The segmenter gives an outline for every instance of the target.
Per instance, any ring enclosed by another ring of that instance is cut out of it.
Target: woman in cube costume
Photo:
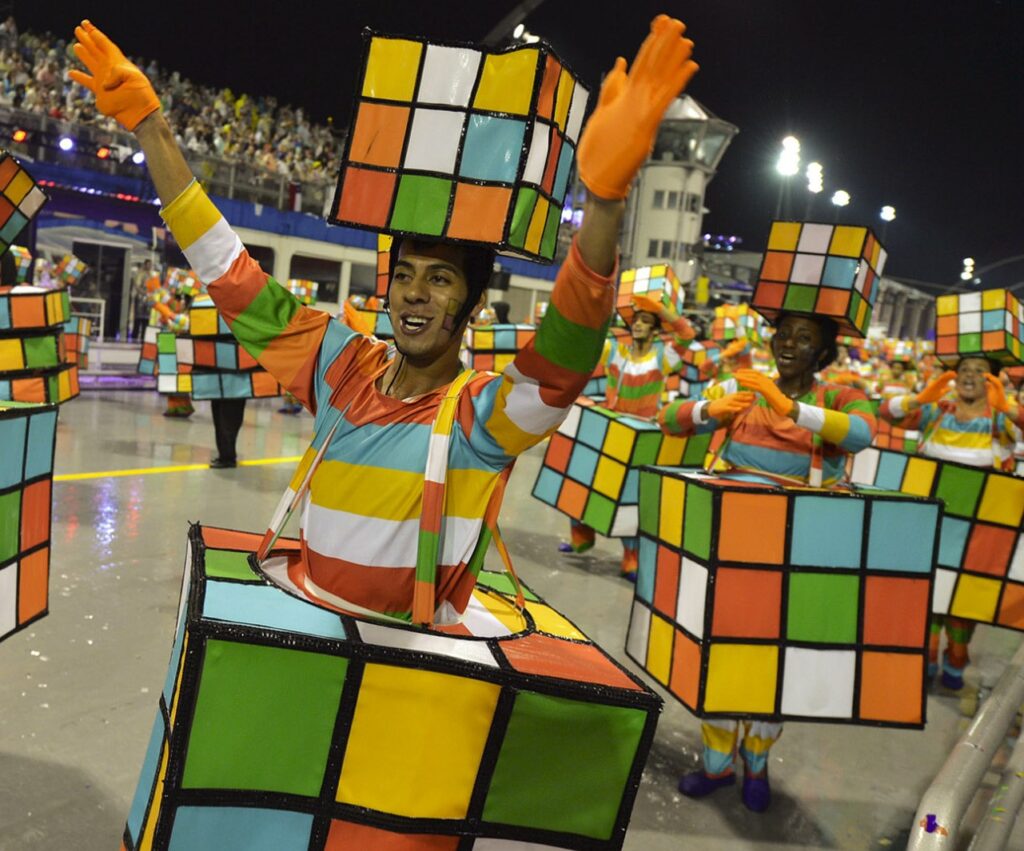
[[[844,474],[847,456],[870,445],[877,426],[867,397],[856,388],[819,381],[815,375],[836,358],[837,323],[824,316],[783,313],[778,317],[771,347],[779,374],[776,380],[751,369],[738,369],[731,378],[706,390],[704,401],[677,400],[662,410],[658,419],[665,433],[685,435],[728,429],[726,438],[718,457],[732,474],[751,474],[785,484],[821,486],[835,484]],[[688,797],[701,797],[736,781],[733,767],[737,746],[745,769],[742,793],[744,804],[753,811],[763,811],[771,804],[766,765],[770,748],[782,732],[782,723],[744,722],[741,742],[739,720],[715,719],[702,722],[703,769],[681,777],[678,789]]]
[[[1021,439],[1024,428],[1024,409],[1009,399],[999,378],[1000,363],[980,355],[960,357],[956,369],[942,373],[916,395],[897,395],[884,401],[879,409],[882,418],[902,428],[919,430],[923,433],[917,452],[930,457],[979,467],[991,467],[1006,472],[1013,472],[1015,443]],[[968,646],[974,630],[974,622],[942,615],[932,615],[930,622],[929,678],[933,679],[939,671],[939,644],[944,627],[948,644],[943,654],[940,682],[949,691],[960,691],[964,686],[963,675],[969,660]],[[954,393],[950,394],[950,381],[954,381]]]
[[[314,442],[299,468],[302,475],[331,432],[325,453],[312,478],[303,523],[299,573],[308,595],[355,615],[441,623],[457,621],[469,602],[486,514],[514,457],[554,431],[582,390],[600,356],[612,309],[618,231],[631,181],[647,157],[663,112],[697,69],[681,22],[659,15],[629,72],[622,57],[607,77],[578,149],[579,173],[588,190],[588,213],[556,280],[548,315],[534,338],[502,375],[464,373],[457,357],[464,328],[481,305],[492,266],[492,249],[397,239],[388,298],[397,354],[391,356],[387,345],[361,335],[322,312],[305,307],[250,259],[237,235],[196,182],[178,148],[150,82],[103,33],[86,20],[76,30],[75,53],[90,72],[72,71],[73,79],[95,92],[98,109],[137,135],[158,194],[165,203],[162,214],[239,342],[316,416]],[[448,499],[440,520],[444,533],[434,587],[416,579],[421,512],[436,510],[436,492],[422,463],[433,440],[431,426],[446,397],[456,405],[449,441]]]
[[[696,335],[687,319],[679,315],[667,301],[659,302],[642,295],[634,295],[632,301],[636,310],[630,326],[631,338],[629,344],[610,338],[606,342],[603,356],[607,377],[607,395],[603,406],[614,411],[644,418],[655,418],[660,407],[666,377],[682,368],[685,351]],[[593,548],[596,534],[593,528],[575,519],[570,519],[570,542],[559,545],[559,551],[581,553]],[[623,554],[620,575],[632,581],[636,579],[639,537],[622,537]],[[660,329],[666,329],[672,336],[668,344],[657,338]]]

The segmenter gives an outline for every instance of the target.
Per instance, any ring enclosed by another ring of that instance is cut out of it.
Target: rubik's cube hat
[[[5,151],[0,151],[0,253],[6,254],[10,246],[49,199],[31,176],[12,155]],[[15,282],[13,276],[9,282]]]

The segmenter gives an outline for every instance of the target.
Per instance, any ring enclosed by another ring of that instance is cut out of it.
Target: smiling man
[[[324,442],[330,441],[312,477],[302,519],[301,552],[292,577],[311,597],[347,612],[425,623],[456,622],[467,606],[488,540],[485,522],[496,514],[503,477],[517,455],[555,431],[589,378],[601,353],[613,303],[618,234],[629,186],[651,149],[662,114],[697,69],[681,22],[659,15],[629,72],[621,57],[606,78],[597,107],[581,137],[578,154],[580,176],[589,191],[583,224],[558,275],[548,312],[535,337],[502,375],[462,373],[457,354],[465,326],[480,307],[493,257],[489,249],[400,240],[388,293],[397,353],[322,313],[303,306],[253,261],[230,226],[196,182],[178,148],[149,81],[104,34],[86,20],[76,31],[75,52],[90,73],[72,72],[74,79],[96,93],[97,108],[137,135],[158,194],[166,204],[162,214],[240,343],[316,416],[314,441],[295,477],[300,481]],[[423,601],[424,576],[431,576],[429,600]],[[447,491],[438,491],[438,476],[447,473]]]

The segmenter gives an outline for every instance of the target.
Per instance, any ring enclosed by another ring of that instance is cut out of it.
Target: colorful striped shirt
[[[925,438],[919,445],[919,453],[934,458],[980,467],[993,467],[1011,471],[1015,442],[1020,440],[1024,426],[1024,408],[1019,408],[1017,422],[1001,412],[994,412],[987,405],[985,415],[962,420],[956,416],[957,402],[953,399],[943,399],[936,403],[925,404],[911,413],[906,413],[906,402],[912,397],[904,395],[885,400],[880,407],[880,414],[885,420],[905,429],[919,429]]]
[[[760,395],[752,406],[733,418],[730,438],[722,451],[721,459],[733,468],[763,472],[804,482],[809,478],[815,432],[821,435],[822,484],[831,484],[843,478],[847,453],[855,453],[870,445],[876,430],[876,421],[869,401],[863,392],[852,387],[816,382],[807,393],[798,398],[800,413],[797,421],[776,413]],[[742,390],[733,378],[706,389],[703,401],[675,401],[661,411],[659,421],[665,431],[671,434],[707,433],[722,428],[723,424],[707,415],[707,402]]]
[[[301,559],[311,586],[353,606],[408,619],[412,604],[425,469],[432,426],[446,387],[405,402],[391,398],[378,391],[376,382],[389,365],[388,345],[357,333],[327,313],[304,306],[249,256],[240,240],[195,181],[161,213],[240,344],[315,416],[314,439],[291,483],[296,489],[340,410],[344,412],[320,466],[315,470],[301,521]],[[587,269],[574,242],[557,278],[547,313],[535,337],[500,376],[486,372],[473,377],[459,401],[451,442],[446,502],[441,523],[437,603],[464,612],[476,578],[468,566],[480,540],[486,541],[483,516],[502,471],[521,453],[557,429],[588,380],[600,356],[612,311],[615,276],[603,277]]]
[[[656,415],[661,401],[666,376],[675,372],[681,368],[686,350],[694,335],[693,329],[684,318],[680,318],[672,326],[673,335],[668,343],[656,338],[650,349],[643,355],[635,355],[630,340],[623,342],[612,339],[606,341],[604,359],[607,375],[606,408],[642,417],[652,417]]]

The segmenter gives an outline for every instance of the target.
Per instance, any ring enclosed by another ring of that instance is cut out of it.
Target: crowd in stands
[[[311,123],[301,108],[280,105],[272,96],[257,97],[197,84],[159,66],[154,60],[132,59],[144,70],[161,96],[163,107],[183,149],[191,156],[209,156],[258,166],[271,173],[297,182],[333,182],[338,166],[340,144],[331,127]],[[22,109],[74,124],[89,124],[117,134],[116,122],[97,113],[91,92],[71,80],[68,73],[73,66],[69,42],[49,34],[19,33],[13,15],[0,24],[0,105]]]

